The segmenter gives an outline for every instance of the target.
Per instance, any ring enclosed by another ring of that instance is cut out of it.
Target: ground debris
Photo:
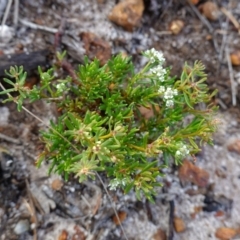
[[[232,228],[224,227],[220,227],[222,228],[218,228],[216,231],[216,236],[218,239],[225,240],[229,240],[236,236],[237,234],[237,230]]]
[[[99,59],[101,65],[103,65],[110,59],[111,55],[111,49],[110,44],[106,41],[102,39],[93,33],[89,32],[82,32],[80,35],[82,40],[84,44],[85,52],[86,50],[86,54],[92,61],[95,58]]]
[[[209,178],[209,174],[207,171],[196,166],[194,164],[187,160],[184,160],[183,164],[182,165],[179,170],[179,177],[182,182],[186,182],[187,181],[191,182],[200,187],[204,187],[207,186]]]
[[[143,13],[144,7],[144,5],[143,0],[125,0],[120,2],[112,9],[112,10],[108,17],[113,22],[121,26],[125,29],[129,31],[133,31],[134,27],[138,26]]]
[[[186,230],[180,233],[174,232],[174,239],[179,240],[192,239],[196,240],[215,239],[215,232],[226,222],[226,226],[238,226],[238,222],[240,210],[239,199],[239,186],[240,168],[238,155],[230,153],[226,146],[229,138],[240,139],[239,133],[240,113],[239,108],[232,108],[231,99],[231,92],[227,62],[225,56],[226,42],[231,52],[239,47],[240,42],[237,18],[240,11],[240,4],[238,0],[234,0],[228,5],[223,1],[218,1],[220,9],[225,15],[219,15],[217,21],[208,21],[204,23],[192,9],[190,5],[181,1],[150,1],[154,11],[143,11],[144,5],[132,18],[125,18],[128,27],[118,27],[108,20],[108,15],[116,5],[115,1],[110,0],[68,1],[57,0],[39,1],[27,1],[20,1],[20,23],[15,30],[15,37],[0,50],[1,57],[14,56],[20,52],[33,57],[27,63],[34,63],[37,59],[30,53],[54,48],[54,35],[58,30],[64,16],[66,23],[59,46],[60,51],[67,50],[67,60],[73,68],[83,62],[86,51],[81,33],[94,33],[94,36],[111,46],[110,50],[101,42],[99,47],[88,35],[89,56],[93,57],[99,50],[114,54],[123,52],[132,57],[137,67],[141,66],[144,62],[139,61],[141,52],[153,47],[164,52],[167,64],[170,68],[173,75],[180,76],[185,60],[191,65],[195,60],[201,60],[206,67],[206,71],[208,75],[208,85],[213,89],[219,89],[215,100],[224,107],[226,112],[219,117],[225,122],[219,130],[220,134],[214,137],[215,147],[204,146],[201,154],[197,158],[197,166],[191,163],[190,169],[191,179],[183,178],[189,183],[182,186],[176,172],[170,168],[167,172],[165,178],[168,190],[164,192],[160,188],[154,204],[151,204],[151,217],[149,217],[144,203],[140,204],[133,193],[126,195],[119,191],[111,193],[117,210],[126,212],[127,216],[122,223],[128,238],[141,240],[154,239],[159,229],[169,234],[169,204],[169,198],[174,205],[174,214],[184,222]],[[89,185],[79,184],[74,178],[65,183],[60,177],[61,184],[51,185],[56,176],[48,176],[47,167],[36,170],[35,163],[36,157],[43,146],[39,143],[37,131],[44,126],[25,114],[17,112],[15,104],[7,104],[7,112],[1,104],[2,119],[0,129],[0,133],[5,135],[0,140],[1,147],[6,147],[9,151],[13,165],[5,170],[6,164],[1,161],[0,190],[0,238],[33,240],[33,225],[30,208],[26,209],[26,202],[30,203],[26,188],[25,179],[29,180],[30,190],[38,189],[41,193],[35,194],[35,205],[38,224],[36,230],[38,239],[58,239],[61,233],[68,232],[62,237],[72,239],[122,239],[122,233],[118,225],[113,222],[114,213],[100,183],[96,181]],[[26,104],[36,114],[47,122],[56,120],[56,112],[50,107],[38,102],[33,106]],[[19,221],[26,219],[30,222],[31,229],[18,236],[12,231]],[[184,27],[176,36],[169,31],[170,23],[178,18],[184,21]],[[212,192],[213,200],[206,203],[206,185],[216,183]],[[239,70],[238,65],[234,65],[232,71],[233,77],[237,78]],[[207,1],[192,1],[197,12],[200,4]],[[216,202],[220,203],[213,212],[205,211],[211,204],[210,211],[214,208]],[[41,206],[41,194],[45,197],[44,201],[48,206]],[[146,118],[150,118],[153,110],[149,107]],[[239,84],[234,86],[239,93]],[[226,36],[231,36],[232,40],[226,40]],[[7,24],[11,26],[11,17]],[[236,96],[237,105],[240,97]],[[11,137],[11,141],[7,140],[6,136]],[[225,203],[221,198],[227,199]],[[136,25],[131,24],[136,20]],[[216,169],[221,169],[221,173]]]

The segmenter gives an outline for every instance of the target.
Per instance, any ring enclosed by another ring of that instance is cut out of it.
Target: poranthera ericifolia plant
[[[170,70],[163,66],[165,60],[161,52],[151,49],[142,53],[148,60],[145,66],[139,71],[135,71],[134,66],[130,58],[124,57],[120,54],[111,58],[102,68],[97,60],[90,62],[86,57],[84,64],[79,66],[73,77],[68,76],[64,79],[58,79],[53,68],[45,72],[39,68],[41,83],[30,89],[25,86],[26,74],[21,67],[12,67],[7,74],[10,78],[4,80],[13,87],[0,93],[9,95],[7,101],[15,101],[18,105],[18,109],[21,110],[24,99],[28,99],[32,102],[41,99],[57,104],[59,115],[57,122],[51,122],[49,130],[41,133],[42,140],[45,144],[45,148],[38,158],[38,164],[47,159],[50,164],[50,172],[54,171],[68,178],[69,174],[74,174],[81,182],[96,176],[97,172],[104,172],[109,179],[109,189],[122,188],[127,194],[133,187],[139,199],[143,193],[147,198],[151,198],[155,191],[155,187],[160,185],[159,178],[162,174],[161,169],[167,166],[170,160],[174,160],[175,164],[179,165],[186,156],[195,154],[200,151],[200,145],[204,143],[211,143],[211,136],[217,126],[214,117],[217,108],[211,104],[211,100],[215,93],[209,93],[203,66],[201,62],[195,62],[192,67],[186,64],[179,79],[170,76]],[[18,92],[19,96],[11,97],[10,92]],[[64,55],[58,54],[58,62],[62,61]],[[197,106],[203,103],[207,106],[203,110]]]

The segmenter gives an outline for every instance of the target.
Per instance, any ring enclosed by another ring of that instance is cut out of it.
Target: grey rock
[[[28,220],[26,219],[22,220],[20,220],[16,225],[14,228],[14,233],[18,235],[20,235],[25,232],[29,230],[30,229],[30,225]]]

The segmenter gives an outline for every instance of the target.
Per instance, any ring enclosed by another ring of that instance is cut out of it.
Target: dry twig
[[[19,0],[15,0],[14,5],[14,14],[13,21],[15,28],[17,26],[19,18]]]
[[[209,22],[199,11],[190,1],[191,0],[188,0],[188,3],[192,10],[197,16],[203,24],[207,27],[209,31],[213,36],[212,40],[213,42],[214,47],[217,53],[219,52],[219,47],[217,42],[214,38],[214,30]]]
[[[28,21],[24,19],[20,19],[19,21],[21,21],[19,22],[25,26],[29,27],[33,29],[46,31],[47,32],[54,33],[54,34],[58,32],[59,30],[55,28],[48,27],[36,24]]]
[[[5,25],[7,19],[9,15],[10,10],[13,0],[9,0],[6,8],[4,14],[1,24],[1,26]]]
[[[0,134],[0,139],[2,139],[2,140],[10,142],[16,144],[20,144],[21,143],[20,140],[7,136],[1,133]]]
[[[170,31],[157,31],[155,32],[158,36],[169,35],[170,35],[174,34]]]
[[[235,106],[236,106],[236,84],[234,80],[233,71],[233,70],[230,57],[229,48],[227,43],[225,50],[228,66],[230,79],[231,85],[232,102],[232,105]],[[230,41],[228,38],[228,42]]]
[[[239,35],[240,33],[240,25],[236,19],[232,14],[232,13],[227,10],[226,8],[222,7],[221,10],[226,17],[231,21],[234,26],[238,31]]]
[[[38,224],[38,220],[36,214],[36,210],[35,210],[33,198],[31,192],[29,188],[29,184],[27,178],[25,181],[28,195],[29,199],[29,203],[25,200],[26,205],[29,211],[31,216],[31,220],[35,225],[33,229],[34,236],[34,240],[37,240],[37,231],[36,229]]]
[[[14,11],[13,20],[14,26],[17,26],[19,15],[19,0],[15,0],[14,3]],[[7,19],[9,15],[11,6],[12,6],[13,0],[8,0],[8,1],[4,14],[1,24],[1,26],[5,25]]]
[[[218,60],[217,75],[219,74],[220,68],[222,62],[225,46],[226,48],[227,40],[228,25],[228,21],[225,22],[227,23],[223,25],[221,30],[226,32],[227,33],[222,35],[222,40],[219,54],[218,55]]]
[[[175,206],[174,205],[174,201],[172,200],[170,201],[169,202],[169,235],[168,240],[173,240],[174,236],[173,224],[174,214],[174,210]]]
[[[192,10],[197,16],[201,21],[208,29],[208,30],[212,33],[214,30],[209,22],[199,11],[192,3],[188,0],[189,6],[190,6]]]

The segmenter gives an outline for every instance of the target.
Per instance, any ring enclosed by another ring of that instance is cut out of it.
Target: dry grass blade
[[[5,135],[1,133],[0,134],[0,139],[2,139],[2,140],[10,142],[15,144],[19,144],[22,142],[20,141],[19,140]]]
[[[231,21],[234,26],[238,31],[239,35],[240,33],[240,25],[237,20],[232,14],[232,13],[227,10],[226,8],[222,7],[221,10],[226,17]]]
[[[224,53],[224,50],[226,46],[227,42],[227,38],[228,28],[229,22],[227,19],[226,24],[223,24],[222,27],[221,31],[222,33],[225,32],[225,34],[222,34],[222,38],[220,50],[218,56],[218,60],[217,75],[219,75],[220,68],[222,61]]]
[[[10,12],[10,10],[13,0],[9,0],[6,8],[4,14],[1,24],[1,26],[5,25],[5,24]]]
[[[197,16],[200,20],[208,29],[211,34],[214,35],[214,29],[213,28],[209,22],[199,11],[190,1],[191,0],[188,0],[188,3],[192,10]],[[214,36],[213,36],[212,40],[214,45],[214,47],[217,53],[219,53],[219,47],[217,42],[214,38]]]
[[[227,43],[225,50],[228,66],[230,79],[231,85],[232,102],[232,105],[235,106],[236,106],[236,84],[234,80],[233,71],[232,65],[231,62],[229,50],[228,45]],[[228,38],[228,42],[230,41]]]
[[[128,240],[128,239],[125,232],[123,227],[119,216],[117,212],[111,197],[107,189],[100,176],[96,171],[96,174],[100,181],[108,197],[111,204],[112,209],[113,208],[116,218],[119,223],[121,229],[123,233],[125,239]]]
[[[17,26],[19,18],[19,0],[15,0],[14,5],[14,16],[13,20],[14,26]]]
[[[30,213],[32,222],[36,225],[34,226],[33,231],[34,235],[33,239],[36,240],[37,240],[37,233],[36,228],[38,224],[38,221],[34,205],[34,203],[31,192],[30,192],[28,180],[25,180],[27,191],[29,199],[29,203],[25,200],[26,205]]]
[[[53,28],[40,25],[33,23],[23,19],[18,20],[21,21],[19,22],[25,26],[32,28],[32,29],[41,30],[52,33],[57,33],[58,31],[58,29],[57,28]]]
[[[193,11],[201,21],[208,29],[211,33],[214,31],[210,23],[209,22],[199,11],[190,1],[191,0],[188,0],[189,5]]]

